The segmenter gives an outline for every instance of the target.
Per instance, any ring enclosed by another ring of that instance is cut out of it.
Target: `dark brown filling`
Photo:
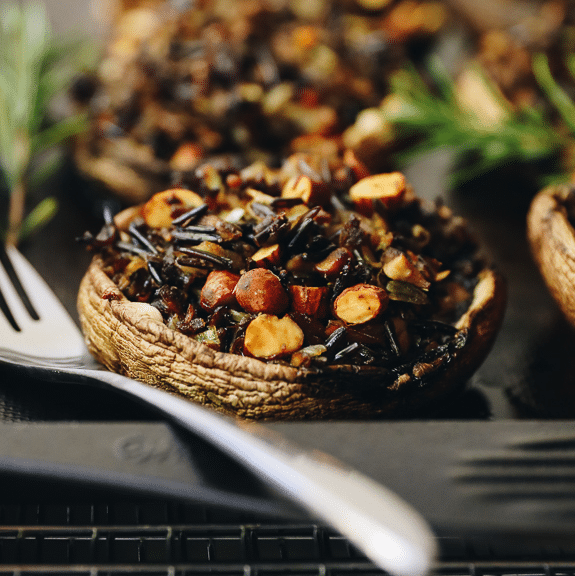
[[[95,237],[88,233],[82,238],[90,250],[102,257],[105,272],[129,300],[149,303],[161,312],[166,325],[223,352],[251,356],[313,370],[352,366],[379,369],[393,379],[407,371],[424,381],[427,372],[448,363],[451,354],[465,344],[466,333],[457,331],[454,324],[469,307],[479,271],[485,266],[464,223],[439,202],[427,209],[411,192],[397,206],[387,207],[384,202],[373,201],[373,212],[368,215],[356,212],[347,192],[356,179],[351,169],[339,167],[314,176],[314,182],[326,187],[330,194],[323,206],[307,206],[298,198],[282,198],[278,179],[254,179],[248,172],[219,171],[209,187],[205,172],[197,177],[194,189],[206,202],[189,210],[173,199],[170,228],[154,228],[138,216],[122,231],[110,220]],[[245,337],[249,326],[262,313],[279,318],[290,317],[304,336],[298,349],[262,357],[251,353]],[[354,319],[358,309],[353,298],[373,295],[381,310],[366,308],[367,318]],[[413,272],[408,282],[395,276],[404,272],[402,265]],[[339,297],[346,293],[352,304],[346,308]]]

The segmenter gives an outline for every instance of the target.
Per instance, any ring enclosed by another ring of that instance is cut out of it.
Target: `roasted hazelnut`
[[[315,270],[330,280],[336,278],[340,273],[343,268],[352,258],[352,253],[346,248],[342,247],[334,250],[323,260],[315,265]]]
[[[193,169],[203,157],[204,152],[199,145],[190,142],[182,143],[170,159],[169,163],[171,169],[179,171],[184,171]]]
[[[406,183],[405,176],[399,172],[392,172],[394,173],[379,174],[363,178],[350,188],[349,193],[351,199],[359,212],[370,215],[373,211],[373,202],[378,200],[388,208],[392,209],[400,205],[403,199],[406,189]]]
[[[348,324],[361,324],[374,319],[386,310],[389,300],[387,292],[383,289],[373,285],[367,284],[358,284],[342,291],[334,302],[334,314],[339,318]]]
[[[287,308],[289,304],[289,298],[287,293],[283,287],[279,278],[272,271],[262,268],[256,268],[245,273],[241,276],[234,290],[235,297],[242,308],[248,312],[253,313],[261,313],[281,315]]]
[[[187,209],[200,206],[205,202],[199,195],[192,191],[181,188],[174,188],[156,194],[147,202],[142,207],[142,215],[147,225],[154,228],[168,227],[172,224],[172,220],[178,215],[175,209],[179,209],[182,212]]]
[[[201,290],[200,303],[203,309],[210,311],[219,306],[232,304],[235,301],[234,290],[240,278],[239,276],[228,271],[220,270],[218,271],[213,271],[208,275],[205,283]]]
[[[310,316],[321,318],[327,315],[328,309],[327,295],[328,291],[327,287],[315,287],[311,286],[289,285],[289,290],[292,301],[292,309],[296,312]]]
[[[289,179],[284,186],[281,194],[283,198],[301,198],[307,206],[323,206],[329,203],[330,197],[330,189],[322,182],[318,182],[311,180],[308,176],[303,175]]]
[[[298,350],[303,346],[304,340],[304,334],[300,327],[287,315],[282,318],[268,314],[261,314],[250,322],[246,330],[244,341],[244,349],[246,353],[257,358],[276,358],[288,355]]]
[[[280,255],[281,253],[279,244],[278,243],[260,248],[257,252],[252,255],[251,259],[255,263],[260,267],[275,266],[280,262]]]
[[[386,276],[394,280],[407,282],[416,286],[426,291],[430,286],[430,282],[426,280],[417,268],[404,253],[394,249],[388,249],[384,257],[384,261],[382,269]]]

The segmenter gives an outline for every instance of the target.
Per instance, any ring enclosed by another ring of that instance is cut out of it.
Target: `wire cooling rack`
[[[31,574],[73,574],[77,576],[121,576],[131,574],[178,576],[206,574],[248,576],[284,575],[315,576],[373,575],[383,574],[341,536],[326,528],[312,523],[294,523],[206,507],[169,502],[142,502],[118,501],[113,503],[41,504],[8,504],[0,506],[0,574],[26,575]],[[439,538],[441,556],[434,572],[451,576],[566,576],[575,573],[575,541],[572,547],[534,549],[517,543],[468,541],[455,537]]]
[[[16,481],[0,485],[0,574],[27,575],[124,576],[138,574],[161,576],[211,575],[240,576],[373,576],[383,574],[346,540],[328,528],[311,522],[296,522],[162,499],[123,499],[104,492],[96,500],[76,489],[72,499],[65,488],[52,498],[46,481],[39,486],[47,491],[42,500],[35,489]],[[496,203],[486,200],[485,189],[468,211],[482,225],[478,228],[498,262],[508,274],[510,299],[506,323],[493,351],[473,381],[478,385],[446,417],[471,421],[477,438],[485,438],[489,419],[504,420],[520,417],[571,418],[575,412],[575,396],[572,385],[574,337],[559,324],[548,295],[528,253],[515,196],[501,195]],[[78,432],[90,427],[90,422],[154,422],[155,416],[146,409],[101,390],[48,389],[43,382],[16,380],[0,369],[0,423],[23,424],[35,431],[39,423],[66,423],[78,426]],[[519,538],[512,540],[461,537],[454,528],[453,534],[439,537],[441,553],[434,572],[448,576],[575,576],[575,540],[543,545]],[[24,252],[57,293],[74,315],[76,288],[90,258],[72,242],[74,237],[96,226],[78,204],[78,186],[68,186],[62,196],[67,209],[60,211],[42,241],[30,244]],[[533,510],[552,510],[554,521],[572,524],[575,502],[571,481],[534,493],[545,506]],[[521,518],[508,512],[529,512],[517,490],[502,508],[495,499],[479,501],[484,508],[497,510],[496,518]],[[456,503],[469,503],[467,485],[450,492],[462,498],[449,504],[439,496],[438,510],[453,512]],[[82,448],[79,439],[72,436],[58,447],[63,454]],[[430,468],[416,462],[428,481],[423,495],[429,501]],[[21,445],[10,444],[14,454],[22,454]],[[508,199],[509,210],[501,210],[502,199]],[[446,453],[453,452],[453,444],[447,444]],[[403,444],[395,450],[402,456]],[[454,433],[452,442],[462,436]]]

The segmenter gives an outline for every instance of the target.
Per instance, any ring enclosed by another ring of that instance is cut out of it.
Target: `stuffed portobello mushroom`
[[[92,354],[108,368],[227,413],[252,419],[375,418],[421,414],[441,405],[461,389],[489,351],[501,323],[506,302],[503,278],[485,261],[465,222],[439,201],[429,206],[417,197],[402,173],[371,174],[350,152],[337,162],[297,154],[288,158],[279,169],[256,163],[241,170],[217,168],[208,164],[197,170],[191,188],[170,188],[152,196],[145,204],[129,208],[108,219],[98,234],[86,233],[82,240],[95,256],[79,288],[78,309],[86,340]]]
[[[550,186],[539,192],[532,201],[527,218],[527,233],[533,257],[550,292],[562,312],[571,325],[575,327],[575,294],[573,290],[575,279],[575,188],[569,184]]]

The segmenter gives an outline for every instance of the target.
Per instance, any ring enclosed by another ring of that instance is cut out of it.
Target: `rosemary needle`
[[[437,58],[429,61],[425,74],[426,79],[412,66],[408,66],[391,76],[390,83],[394,96],[401,105],[394,107],[391,113],[383,107],[382,112],[388,121],[393,125],[398,138],[403,138],[411,143],[396,154],[396,162],[405,165],[419,155],[437,149],[447,148],[454,151],[456,158],[451,185],[456,187],[477,177],[511,164],[528,164],[547,159],[560,159],[564,151],[575,147],[575,104],[552,77],[546,55],[534,54],[532,66],[534,75],[549,104],[557,110],[566,129],[558,130],[548,116],[547,108],[535,109],[515,109],[501,97],[491,84],[485,72],[477,66],[474,71],[501,108],[502,113],[498,122],[490,125],[474,112],[463,108],[458,99],[454,82],[443,69]],[[575,168],[555,163],[550,170],[557,170],[542,175],[542,183],[562,177],[564,172]]]
[[[16,244],[24,232],[30,233],[34,227],[40,226],[54,213],[55,200],[45,198],[27,217],[25,213],[25,199],[31,183],[42,182],[58,164],[47,152],[84,127],[84,119],[78,116],[54,120],[50,117],[49,110],[54,98],[63,92],[72,79],[76,69],[74,61],[80,54],[81,43],[57,43],[53,37],[45,7],[42,3],[30,1],[23,3],[11,1],[0,4],[0,194],[7,195],[8,216],[7,221],[0,224],[0,231],[4,228],[5,241]]]

